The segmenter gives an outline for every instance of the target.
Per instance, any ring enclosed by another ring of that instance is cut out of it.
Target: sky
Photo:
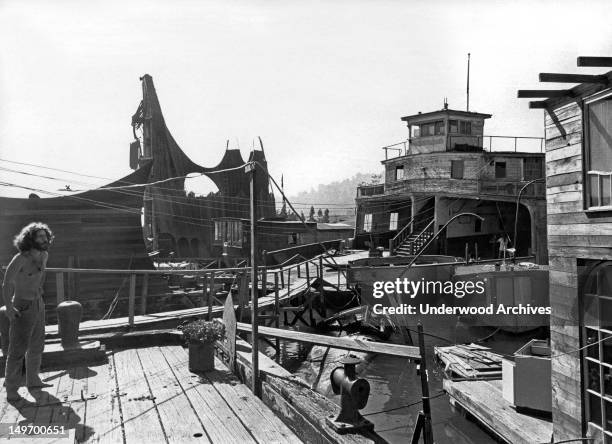
[[[568,85],[538,83],[539,72],[600,73],[606,68],[577,68],[576,56],[612,56],[611,1],[454,1],[337,0],[199,1],[175,0],[89,1],[61,0],[54,1],[0,0],[0,160],[0,181],[55,192],[69,183],[72,189],[87,189],[109,181],[5,162],[10,161],[39,165],[115,180],[129,173],[130,120],[141,98],[140,75],[152,75],[167,125],[176,140],[191,159],[203,166],[215,166],[222,157],[227,139],[247,157],[258,136],[262,138],[271,173],[279,179],[282,173],[288,195],[363,172],[381,172],[382,147],[408,138],[401,116],[441,109],[446,96],[451,109],[466,109],[466,53],[471,53],[470,110],[493,114],[484,126],[486,135],[543,136],[543,111],[528,109],[528,100],[515,98],[517,89],[558,88]],[[203,193],[210,189],[207,178],[187,180],[187,188]],[[29,195],[29,190],[0,186],[0,195],[17,197]],[[7,169],[55,177],[57,181],[5,170]]]

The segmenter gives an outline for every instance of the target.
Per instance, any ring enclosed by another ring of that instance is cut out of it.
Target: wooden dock
[[[45,372],[40,376],[52,386],[39,391],[28,392],[24,387],[19,392],[25,399],[7,404],[5,388],[0,390],[0,439],[8,439],[9,425],[63,425],[68,433],[45,442],[153,443],[191,442],[208,443],[297,443],[302,442],[261,400],[257,398],[217,359],[213,371],[201,374],[189,373],[187,351],[177,344],[133,349],[119,349],[108,353],[108,363],[92,366],[76,366],[63,370]],[[12,436],[10,442],[30,442],[31,438]]]
[[[456,381],[444,379],[443,388],[449,394],[452,404],[473,416],[478,422],[502,440],[510,444],[528,444],[547,443],[551,442],[552,430],[552,422],[549,420],[517,412],[513,406],[502,397],[502,380]]]

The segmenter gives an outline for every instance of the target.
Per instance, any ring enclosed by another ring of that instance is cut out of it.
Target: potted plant
[[[188,344],[189,356],[189,370],[196,372],[208,371],[214,369],[214,342],[223,338],[225,334],[225,325],[216,321],[195,320],[185,325],[182,329],[184,337]]]

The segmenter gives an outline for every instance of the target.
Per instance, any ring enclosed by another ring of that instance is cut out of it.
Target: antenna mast
[[[470,76],[470,53],[468,53],[467,72],[467,111],[469,111],[469,96]]]

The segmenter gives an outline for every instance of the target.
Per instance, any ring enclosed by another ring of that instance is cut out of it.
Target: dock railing
[[[136,269],[132,270],[120,269],[53,268],[46,268],[47,275],[55,275],[55,289],[57,305],[68,297],[79,300],[79,296],[70,294],[66,284],[77,275],[95,275],[99,277],[112,275],[124,277],[123,281],[127,287],[127,302],[128,326],[134,326],[135,316],[148,314],[148,299],[152,296],[150,290],[150,281],[152,276],[186,278],[193,285],[191,294],[199,295],[206,305],[208,318],[213,317],[213,304],[223,305],[223,301],[217,297],[217,288],[221,285],[228,284],[235,285],[239,296],[237,305],[244,309],[249,307],[248,287],[251,272],[249,267],[235,267],[231,268],[163,270],[145,269]],[[261,296],[266,296],[272,289],[267,288],[266,282],[274,288],[276,299],[281,289],[284,293],[284,299],[291,299],[293,293],[312,286],[315,279],[323,278],[323,267],[328,264],[325,255],[307,259],[297,254],[278,265],[258,267]],[[343,272],[342,267],[336,267],[337,287],[340,288]],[[324,301],[323,285],[320,285],[321,300]],[[168,295],[174,289],[168,288]],[[263,309],[271,308],[269,303]],[[278,300],[273,305],[278,306]]]

